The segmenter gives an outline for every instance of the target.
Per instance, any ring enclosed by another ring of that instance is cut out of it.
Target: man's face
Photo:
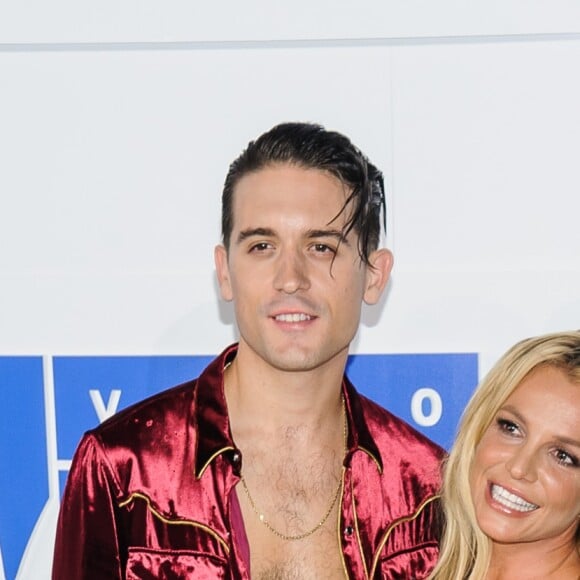
[[[337,217],[344,203],[348,192],[339,180],[327,172],[285,164],[275,164],[242,177],[234,189],[233,224],[228,252],[221,246],[216,247],[216,266],[222,297],[226,300],[233,300],[240,334],[240,351],[247,348],[270,366],[284,371],[302,371],[314,369],[334,360],[345,363],[349,345],[358,329],[362,299],[371,304],[378,300],[389,276],[392,258],[388,250],[379,250],[371,255],[374,271],[361,263],[357,248],[357,233],[351,232],[346,238],[342,237],[343,226],[348,217],[348,209]]]

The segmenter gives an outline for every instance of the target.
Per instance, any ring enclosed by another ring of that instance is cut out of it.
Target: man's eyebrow
[[[240,243],[249,238],[252,237],[258,236],[273,237],[275,234],[274,230],[269,228],[250,228],[239,232],[236,242]]]
[[[311,239],[318,238],[334,238],[342,244],[349,245],[348,239],[344,235],[342,231],[334,229],[319,229],[315,230],[308,230],[307,237]]]

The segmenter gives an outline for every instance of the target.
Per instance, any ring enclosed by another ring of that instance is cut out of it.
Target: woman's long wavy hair
[[[478,387],[465,410],[460,423],[456,440],[444,466],[443,489],[442,493],[445,524],[439,561],[429,580],[480,580],[484,578],[489,566],[491,553],[491,541],[478,527],[469,483],[471,468],[476,449],[483,435],[506,400],[530,372],[540,366],[554,366],[564,371],[572,382],[580,386],[580,330],[545,335],[524,340],[515,345],[498,361]],[[576,534],[576,544],[580,550],[580,525]]]

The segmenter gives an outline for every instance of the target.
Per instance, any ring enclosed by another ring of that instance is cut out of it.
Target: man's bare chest
[[[312,456],[297,462],[291,458],[280,456],[281,461],[275,461],[271,456],[269,469],[261,470],[259,466],[247,469],[249,476],[243,478],[236,488],[241,508],[250,549],[252,578],[272,580],[315,579],[319,580],[345,578],[343,561],[339,545],[338,518],[342,487],[342,472],[336,457],[330,452],[317,457]]]

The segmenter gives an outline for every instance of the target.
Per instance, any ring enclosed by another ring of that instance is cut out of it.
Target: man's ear
[[[369,257],[369,264],[366,271],[365,291],[363,297],[365,303],[371,305],[376,304],[379,300],[386,285],[390,277],[391,270],[393,265],[393,254],[385,248],[381,248],[371,253]]]
[[[228,301],[233,300],[233,294],[229,269],[227,252],[226,248],[220,244],[215,247],[214,254],[214,258],[217,276],[220,289],[220,293],[223,300]]]

